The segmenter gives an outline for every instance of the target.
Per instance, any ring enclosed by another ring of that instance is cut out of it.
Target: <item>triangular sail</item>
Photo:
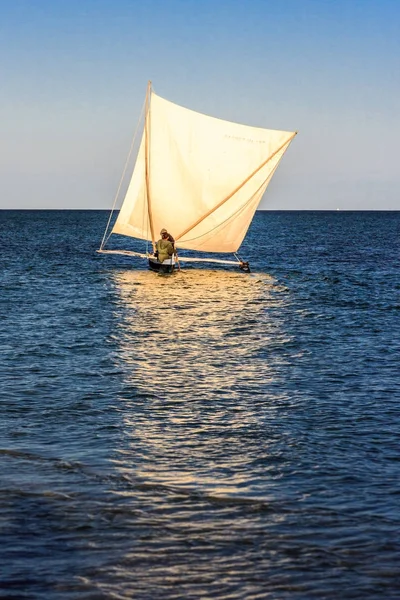
[[[148,195],[151,200],[151,213],[156,234],[164,227],[177,238],[177,247],[212,252],[235,252],[239,248],[267,186],[279,162],[296,132],[269,130],[232,123],[204,115],[174,104],[152,93],[147,125],[147,139],[144,131],[133,175],[117,220],[112,232],[147,240],[151,239],[149,218]],[[146,186],[146,147],[148,180]]]

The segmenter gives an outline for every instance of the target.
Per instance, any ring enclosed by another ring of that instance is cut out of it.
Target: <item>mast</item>
[[[150,112],[151,90],[151,81],[148,82],[146,97],[145,120],[145,181],[147,201],[149,223],[152,240],[153,252],[155,252],[156,246],[155,239],[153,218],[151,206],[150,186],[149,179],[149,144],[150,122]]]

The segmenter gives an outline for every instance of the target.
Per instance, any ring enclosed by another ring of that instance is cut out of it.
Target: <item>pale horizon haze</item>
[[[144,99],[148,79],[152,81],[156,93],[178,104],[216,117],[260,127],[298,131],[260,205],[259,209],[288,210],[400,210],[400,177],[398,141],[400,136],[400,2],[396,0],[279,0],[221,0],[70,0],[66,2],[51,0],[0,0],[0,60],[2,111],[0,145],[0,209],[106,209],[111,208]]]

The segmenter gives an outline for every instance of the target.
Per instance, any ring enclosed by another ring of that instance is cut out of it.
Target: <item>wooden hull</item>
[[[155,272],[162,273],[171,273],[174,271],[175,267],[175,263],[171,260],[167,260],[162,263],[157,260],[158,259],[149,258],[149,269]]]

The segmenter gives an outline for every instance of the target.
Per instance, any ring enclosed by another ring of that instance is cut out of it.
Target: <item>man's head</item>
[[[163,238],[164,238],[168,237],[168,233],[166,229],[164,228],[163,228],[160,233],[160,234],[162,237]]]

